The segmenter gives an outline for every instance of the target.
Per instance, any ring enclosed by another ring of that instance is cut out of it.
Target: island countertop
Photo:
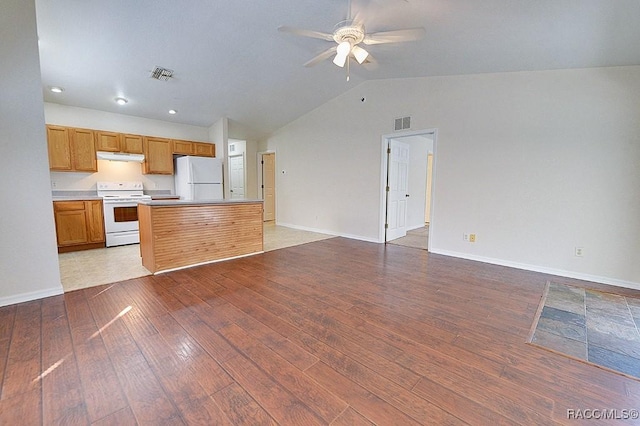
[[[232,200],[187,201],[183,200],[160,200],[138,201],[138,214],[140,237],[140,246],[143,266],[153,273],[171,270],[263,252],[263,200],[238,199]]]
[[[139,201],[139,204],[153,206],[164,206],[168,207],[173,206],[188,206],[211,205],[245,204],[263,203],[263,199],[232,199],[210,200],[187,200],[165,199],[157,199],[155,200],[143,200]]]

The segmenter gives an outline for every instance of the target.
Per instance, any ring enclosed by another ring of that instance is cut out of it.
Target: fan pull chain
[[[350,58],[348,55],[347,60],[346,68],[347,72],[346,81],[349,81],[350,79]]]

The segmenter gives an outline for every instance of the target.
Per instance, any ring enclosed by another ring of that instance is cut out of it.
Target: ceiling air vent
[[[174,71],[172,70],[156,66],[151,73],[150,77],[154,79],[155,79],[163,81],[168,81],[172,76]]]
[[[411,126],[410,121],[411,123],[411,118],[412,117],[408,116],[406,117],[396,118],[394,121],[394,130],[397,131],[401,130],[410,129]]]

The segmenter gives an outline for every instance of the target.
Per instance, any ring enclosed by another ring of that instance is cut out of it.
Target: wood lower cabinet
[[[60,126],[47,125],[47,134],[50,169],[57,171],[70,171],[93,172],[97,172],[97,164],[95,144],[95,138],[93,130],[87,129],[71,128]]]
[[[80,200],[76,201],[53,201],[58,249],[58,252],[66,252],[82,250],[94,248],[105,247],[105,237],[103,207],[101,200]]]
[[[173,175],[173,162],[172,141],[169,139],[150,137],[144,137],[144,151],[145,159],[143,163],[143,173],[148,174],[164,174]]]

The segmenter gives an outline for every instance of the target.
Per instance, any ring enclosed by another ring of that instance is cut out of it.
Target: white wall
[[[0,144],[2,151],[0,158],[0,197],[2,208],[0,215],[0,233],[2,237],[0,247],[0,306],[62,293],[59,271],[48,167],[48,162],[37,39],[34,1],[25,0],[4,0],[0,9],[0,60],[3,65],[3,77],[0,81],[0,92],[2,96],[0,108]]]
[[[216,144],[216,157],[223,158],[227,157],[228,129],[228,119],[225,117],[223,117],[207,129],[208,131],[208,137],[210,141],[214,141]]]
[[[121,162],[102,160],[98,160],[98,172],[94,173],[68,172],[50,172],[51,184],[52,190],[80,190],[85,191],[89,190],[93,191],[97,189],[96,182],[101,181],[141,181],[145,190],[165,190],[174,191],[174,176],[162,175],[142,174],[142,164],[131,162]]]
[[[50,103],[45,103],[45,120],[47,124],[52,124],[143,135],[208,142],[209,138],[209,129],[201,127],[106,112],[83,108],[73,107]],[[142,175],[142,166],[138,163],[125,163],[105,161],[98,161],[98,173],[51,172],[52,190],[95,190],[97,181],[142,181],[144,186],[145,190],[174,190],[174,181],[173,176],[158,175]]]
[[[393,117],[412,115],[412,129],[438,128],[438,138],[435,159],[434,204],[430,244],[436,252],[631,287],[640,288],[640,220],[640,102],[640,67],[626,67],[490,74],[375,81],[364,83],[279,130],[267,140],[267,148],[277,150],[278,170],[286,169],[288,174],[277,173],[277,222],[370,240],[378,240],[380,193],[380,135],[392,133]],[[463,242],[464,232],[477,234],[477,243]],[[585,249],[583,258],[573,255],[576,245]]]
[[[112,113],[84,108],[74,107],[46,102],[45,107],[45,119],[47,124],[53,124],[118,132],[187,140],[207,142],[211,141],[208,128],[150,119],[128,115]]]

